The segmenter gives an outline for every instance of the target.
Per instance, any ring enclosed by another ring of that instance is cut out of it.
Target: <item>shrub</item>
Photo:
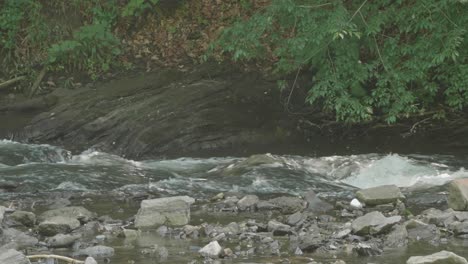
[[[313,69],[313,85],[310,89],[307,101],[312,104],[320,106],[324,111],[334,114],[339,121],[358,122],[376,119],[382,119],[390,123],[402,118],[436,111],[437,117],[445,110],[455,111],[463,109],[468,103],[468,41],[466,37],[468,20],[468,9],[465,1],[450,0],[446,1],[431,0],[423,1],[384,0],[380,1],[313,1],[297,0],[273,0],[266,8],[259,10],[249,19],[239,21],[225,30],[213,46],[230,55],[234,60],[269,59],[274,63],[274,70],[279,73],[286,74],[305,69]]]

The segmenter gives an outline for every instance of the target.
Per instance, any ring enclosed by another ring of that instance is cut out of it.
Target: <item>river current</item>
[[[358,155],[317,157],[265,154],[242,158],[233,157],[160,159],[136,161],[93,150],[89,150],[77,155],[58,147],[47,145],[24,144],[3,139],[0,143],[0,182],[8,182],[18,185],[14,193],[3,192],[3,195],[34,194],[55,190],[72,191],[105,191],[116,190],[132,192],[141,189],[172,195],[185,194],[200,198],[227,191],[262,194],[281,193],[298,194],[310,188],[324,195],[388,184],[395,184],[401,187],[420,188],[437,185],[442,185],[452,179],[462,177],[468,177],[468,173],[464,168],[468,163],[465,159],[447,155],[429,155],[368,154]]]

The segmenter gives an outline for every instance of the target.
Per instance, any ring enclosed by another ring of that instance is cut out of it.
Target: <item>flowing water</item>
[[[359,155],[318,157],[312,156],[276,155],[264,154],[247,157],[182,158],[167,160],[161,159],[136,161],[97,151],[89,150],[77,155],[58,147],[47,145],[24,144],[6,140],[0,140],[0,190],[0,202],[4,204],[14,201],[40,198],[52,194],[65,196],[70,193],[87,194],[123,193],[127,194],[150,193],[160,196],[189,195],[198,199],[206,199],[220,192],[250,193],[265,196],[276,194],[286,194],[297,195],[309,189],[314,189],[323,198],[344,197],[352,198],[356,189],[389,184],[396,184],[408,191],[435,194],[441,191],[436,187],[442,185],[455,178],[468,177],[468,172],[464,169],[468,164],[468,160],[463,156],[434,155],[363,154]],[[112,263],[128,263],[124,260],[129,257],[138,258],[135,250],[127,247],[119,242],[115,242],[115,246],[123,248]],[[112,212],[115,205],[105,199],[98,203],[94,203],[89,207],[106,212]],[[195,251],[197,247],[185,241],[164,241],[168,246]],[[138,208],[128,204],[127,215],[135,213]],[[184,263],[173,259],[173,263]],[[153,243],[159,239],[153,237]],[[421,252],[428,248],[421,247]]]

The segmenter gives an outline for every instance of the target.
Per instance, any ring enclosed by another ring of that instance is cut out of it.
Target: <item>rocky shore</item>
[[[186,196],[154,198],[143,194],[138,213],[125,219],[113,219],[109,216],[91,211],[82,206],[57,206],[53,209],[35,210],[26,210],[20,206],[0,207],[1,234],[0,247],[0,263],[19,264],[44,263],[45,259],[66,256],[86,264],[106,263],[123,250],[135,250],[135,258],[147,258],[169,263],[332,263],[367,263],[367,257],[385,256],[386,252],[418,243],[423,243],[437,248],[449,244],[455,239],[464,239],[468,237],[468,179],[457,179],[447,185],[447,202],[440,203],[439,208],[428,208],[414,215],[407,207],[407,199],[398,187],[389,185],[359,190],[349,199],[323,199],[311,190],[298,197],[292,196],[273,195],[269,198],[261,198],[255,195],[243,195],[239,193],[220,193],[209,199],[196,199]],[[466,259],[450,251],[436,250],[431,255],[412,256],[406,260],[406,264],[429,263],[468,263]],[[151,240],[142,243],[148,235],[158,237],[159,241],[180,241],[189,245],[189,252],[159,244]],[[124,263],[140,263],[135,259],[127,256]],[[139,200],[135,197],[120,198],[122,202],[128,199]],[[182,254],[185,262],[175,261]]]

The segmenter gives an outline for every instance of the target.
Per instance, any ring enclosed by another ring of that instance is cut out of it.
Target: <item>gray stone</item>
[[[404,225],[407,230],[409,240],[414,241],[427,241],[429,242],[434,241],[438,241],[440,238],[440,232],[438,228],[433,224],[427,224],[418,220],[412,219],[404,223]]]
[[[172,197],[147,200],[143,200],[135,220],[135,227],[142,229],[152,228],[156,228],[162,225],[171,226],[182,226],[187,224],[190,220],[190,205],[196,201],[192,198],[187,196],[175,196],[177,197]]]
[[[273,233],[273,235],[278,236],[283,236],[291,233],[291,228],[290,226],[279,222],[275,220],[272,220],[268,222],[268,231]]]
[[[376,211],[365,214],[366,215],[359,217],[352,222],[352,227],[353,233],[360,235],[375,234],[380,234],[385,233],[390,230],[392,226],[401,221],[401,216],[385,217],[381,212]]]
[[[398,248],[406,246],[408,242],[408,233],[406,227],[402,225],[396,225],[394,226],[393,226],[392,230],[386,237],[384,241],[384,246],[387,248]]]
[[[440,252],[425,256],[416,256],[410,257],[406,263],[409,264],[468,264],[468,261],[464,258],[453,253],[454,252],[444,251],[440,251]]]
[[[296,212],[301,211],[305,208],[306,203],[305,201],[301,199],[296,197],[291,197],[284,196],[280,197],[268,200],[268,202],[280,208],[281,212],[284,214],[292,214]]]
[[[92,257],[87,257],[85,260],[84,264],[98,264],[98,262]]]
[[[79,206],[72,206],[68,207],[64,207],[56,209],[46,211],[40,215],[39,220],[41,221],[54,217],[58,216],[77,219],[78,220],[82,222],[87,222],[91,219],[97,216],[96,215],[96,214],[91,212],[83,207]]]
[[[301,212],[297,212],[289,216],[288,217],[287,221],[288,225],[294,226],[301,223],[304,220],[305,216]]]
[[[356,197],[362,202],[363,202],[367,205],[378,205],[382,204],[393,203],[400,199],[404,199],[405,198],[398,187],[395,185],[384,185],[381,186],[360,190],[356,193]]]
[[[448,186],[448,193],[449,191],[448,199],[448,203],[449,207],[455,210],[460,211],[467,211],[468,209],[468,178],[464,178],[460,179],[457,179],[452,181]]]
[[[84,249],[79,250],[75,255],[78,256],[86,256],[96,258],[104,258],[111,257],[113,256],[115,251],[112,247],[98,245],[98,246],[89,247]]]
[[[217,241],[213,241],[211,242],[199,250],[199,253],[204,257],[212,258],[216,258],[220,257],[223,251],[223,249],[219,244]]]
[[[0,263],[5,264],[30,264],[30,262],[26,256],[24,254],[13,249],[9,249],[7,250],[0,250]]]
[[[38,231],[41,235],[46,236],[53,236],[59,233],[68,233],[77,228],[80,226],[80,222],[75,218],[66,217],[60,216],[56,216],[49,218],[40,223],[38,227]]]
[[[36,216],[35,214],[31,212],[21,211],[15,211],[8,217],[16,223],[18,223],[27,227],[33,227],[36,221]]]
[[[62,248],[71,247],[74,243],[77,240],[81,238],[81,234],[57,234],[56,236],[50,237],[46,239],[47,246],[53,248]]]
[[[250,210],[254,210],[255,209],[255,205],[259,202],[259,200],[258,196],[254,195],[247,195],[245,196],[237,202],[237,206],[240,211]]]

